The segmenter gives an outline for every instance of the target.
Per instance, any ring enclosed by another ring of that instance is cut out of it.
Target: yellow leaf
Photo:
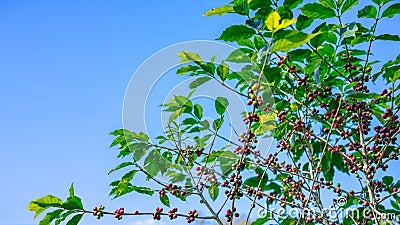
[[[292,24],[296,22],[296,19],[285,19],[278,25],[280,26],[276,27],[275,31],[279,31],[278,30],[286,28]]]
[[[268,29],[272,31],[276,29],[279,25],[279,22],[281,18],[278,12],[274,11],[270,13],[265,21],[265,23]]]

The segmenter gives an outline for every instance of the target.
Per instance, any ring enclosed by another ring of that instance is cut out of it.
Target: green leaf
[[[372,0],[373,2],[379,5],[383,5],[393,0]]]
[[[227,106],[228,108],[229,103],[227,99],[223,97],[217,97],[217,99],[215,101],[215,107],[216,111],[219,115],[223,115],[226,110]]]
[[[48,207],[60,207],[63,202],[62,200],[57,197],[51,195],[47,195],[43,197],[35,200],[31,201],[31,203],[28,207],[28,210],[30,210],[30,207],[32,203],[32,208],[34,204],[43,208]]]
[[[200,67],[199,66],[189,65],[185,65],[187,66],[180,67],[177,71],[177,75],[183,75],[190,72],[194,72],[200,69]]]
[[[288,52],[289,57],[291,61],[305,62],[304,61],[305,59],[312,54],[312,51],[308,49],[298,49]]]
[[[270,6],[271,4],[271,0],[252,0],[250,1],[249,2],[249,8],[253,10],[259,9],[260,8],[264,10],[271,10]]]
[[[212,200],[215,201],[217,199],[219,192],[219,190],[218,185],[214,184],[210,186],[209,189],[209,193]]]
[[[247,63],[251,62],[251,60],[249,56],[246,54],[252,52],[252,50],[247,48],[238,48],[231,52],[227,59],[225,60],[227,61],[239,63]]]
[[[144,168],[150,176],[156,176],[160,171],[162,175],[163,174],[165,173],[170,165],[170,163],[160,155],[159,151],[155,150],[154,150],[152,151],[151,151],[145,160],[144,164]]]
[[[219,40],[227,41],[231,42],[238,41],[243,39],[247,39],[251,37],[256,33],[254,29],[248,27],[243,25],[234,25],[225,29],[221,35],[218,39]]]
[[[128,185],[138,171],[139,170],[133,170],[123,175],[118,185],[118,192],[122,192]]]
[[[203,14],[203,16],[209,16],[218,15],[222,16],[226,14],[227,13],[233,13],[234,11],[233,7],[228,5],[224,5],[218,8],[214,8],[210,10]]]
[[[357,0],[346,0],[343,4],[341,10],[341,14],[342,14],[349,10],[353,7],[358,4],[359,1]]]
[[[336,15],[335,11],[321,4],[317,3],[308,3],[301,7],[300,9],[303,15],[304,15],[312,19],[325,19],[335,17]]]
[[[372,6],[373,5],[369,5],[367,6],[366,6],[360,10],[358,12],[358,18],[376,18],[377,14],[377,10],[376,7]]]
[[[124,162],[122,163],[116,167],[112,169],[108,172],[108,175],[111,174],[111,173],[123,168],[134,165],[134,163],[132,162]]]
[[[283,4],[286,7],[290,9],[293,9],[299,5],[299,4],[303,2],[303,0],[285,0]]]
[[[396,41],[400,41],[400,39],[399,35],[383,34],[384,35],[380,35],[375,38],[377,40],[385,40]]]
[[[301,14],[300,14],[297,19],[296,25],[296,29],[300,31],[308,27],[312,24],[313,20],[314,19],[311,19]]]
[[[273,52],[280,51],[286,52],[293,48],[299,47],[300,46],[307,42],[312,38],[319,34],[319,33],[312,34],[308,35],[304,33],[293,30],[292,31],[288,31],[284,34],[282,39],[278,39],[273,46],[272,50]]]
[[[310,44],[315,48],[316,48],[320,46],[326,41],[328,35],[329,34],[325,32],[320,34],[315,36],[315,37],[310,40]]]
[[[60,217],[60,216],[63,211],[63,209],[60,209],[53,211],[46,214],[46,215],[39,223],[39,225],[50,225],[53,220]]]
[[[229,67],[223,60],[222,62],[219,66],[218,64],[217,71],[217,73],[219,77],[220,77],[222,81],[225,81],[229,73]]]
[[[69,191],[70,197],[74,197],[74,186],[73,182],[70,186]]]
[[[238,158],[238,156],[234,153],[230,151],[223,151],[218,158],[219,163],[220,161],[220,166],[221,170],[224,175],[228,175],[232,170],[232,164],[236,162]]]
[[[218,131],[221,127],[223,123],[224,120],[221,118],[219,118],[213,121],[213,129],[216,131]]]
[[[392,176],[384,176],[382,179],[383,183],[388,187],[393,183],[394,179]]]
[[[170,203],[169,198],[165,193],[162,197],[160,194],[160,198],[159,196],[161,202],[165,205],[165,206],[170,207]]]
[[[66,225],[77,225],[82,218],[83,216],[83,214],[78,214],[76,215],[69,220]]]
[[[180,63],[181,62],[195,62],[199,64],[203,61],[202,60],[200,56],[196,53],[185,51],[181,51],[183,52],[178,53],[178,55],[181,59]]]
[[[196,88],[203,84],[212,79],[212,78],[207,76],[203,76],[203,77],[198,78],[189,84],[189,88],[192,89]]]
[[[335,9],[336,7],[336,3],[332,0],[319,0],[319,2],[325,6],[330,7],[328,8]]]
[[[193,125],[197,123],[197,120],[193,118],[185,118],[182,122],[183,125]]]
[[[201,105],[197,104],[194,105],[194,110],[193,112],[195,116],[199,119],[201,119],[203,114],[203,107],[202,109]]]
[[[248,15],[249,11],[248,0],[234,0],[233,3],[233,8],[235,12],[241,15]]]
[[[63,203],[61,207],[68,210],[83,209],[83,205],[81,199],[79,197],[75,196],[73,197],[68,197],[66,201]]]
[[[390,6],[382,13],[382,17],[386,17],[390,18],[396,15],[396,14],[400,14],[400,3],[396,3]]]
[[[270,212],[267,210],[263,211],[264,215],[259,218],[251,223],[251,225],[263,225],[269,221],[272,220],[273,217],[270,214],[269,216]]]
[[[131,186],[133,187],[129,187],[128,189],[136,192],[142,194],[150,195],[150,196],[154,194],[154,191],[147,187]]]

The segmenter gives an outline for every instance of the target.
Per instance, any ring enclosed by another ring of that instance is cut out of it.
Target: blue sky
[[[2,105],[0,113],[0,136],[2,156],[0,160],[0,174],[3,182],[0,188],[0,216],[2,224],[24,225],[35,223],[32,213],[26,210],[27,203],[34,198],[49,194],[65,197],[70,183],[75,182],[76,193],[83,198],[88,208],[104,203],[111,210],[123,205],[153,210],[154,206],[150,199],[134,196],[111,201],[107,197],[109,190],[108,184],[118,176],[111,177],[106,175],[109,169],[116,165],[116,152],[107,148],[113,139],[107,133],[122,126],[122,104],[125,90],[134,71],[145,59],[164,47],[184,41],[197,40],[214,40],[228,25],[243,23],[242,19],[231,16],[206,18],[201,16],[206,10],[227,3],[223,0],[203,1],[185,0],[163,1],[150,0],[144,1],[42,1],[12,1],[2,0],[0,4],[0,78],[0,101]],[[380,45],[378,54],[385,58],[393,58],[398,51],[390,51],[393,43]],[[387,24],[380,27],[382,33],[392,31],[399,26],[398,18],[395,24]],[[119,224],[141,224],[138,219],[131,218]],[[86,217],[82,224],[93,224],[94,218]],[[106,220],[97,224],[105,224],[113,220]]]

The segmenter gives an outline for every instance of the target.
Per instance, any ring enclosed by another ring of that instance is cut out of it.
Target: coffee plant
[[[326,225],[375,224],[398,224],[400,209],[400,181],[385,172],[397,167],[400,151],[399,140],[400,81],[400,54],[392,60],[381,62],[373,54],[374,43],[385,41],[400,42],[399,35],[379,33],[380,21],[400,18],[400,3],[388,0],[366,0],[359,4],[359,0],[321,0],[314,2],[299,0],[235,0],[225,5],[209,10],[204,16],[235,14],[241,16],[243,23],[226,28],[218,39],[239,46],[223,61],[215,63],[215,57],[206,60],[194,52],[184,51],[179,54],[182,63],[176,74],[196,79],[190,85],[191,92],[187,95],[176,95],[162,107],[170,115],[163,134],[151,138],[145,133],[121,129],[110,132],[116,138],[111,145],[125,161],[109,172],[127,170],[120,180],[112,182],[110,195],[115,198],[129,194],[141,194],[159,197],[159,204],[154,204],[154,211],[146,212],[130,207],[109,210],[103,205],[95,206],[92,210],[85,208],[71,185],[68,198],[64,201],[57,197],[49,195],[31,201],[28,208],[37,215],[47,212],[38,224],[59,224],[66,220],[67,225],[78,224],[84,215],[97,217],[113,216],[118,221],[140,216],[151,217],[155,220],[175,220],[192,223],[209,220],[219,224],[322,224]],[[203,106],[191,99],[191,94],[211,79],[241,98],[246,106],[243,115],[244,130],[237,130],[226,125],[230,99],[216,95],[214,106],[217,117],[211,120],[203,116]],[[145,174],[148,187],[137,186],[132,181],[135,175],[140,173]],[[196,202],[189,208],[179,208],[170,204],[171,198],[181,201]],[[237,135],[234,140],[220,133],[229,128]],[[345,21],[347,14],[357,14],[359,21]],[[271,148],[261,143],[262,139],[275,140]],[[333,215],[330,210],[345,212],[342,217]],[[242,66],[240,70],[232,71],[233,64]]]

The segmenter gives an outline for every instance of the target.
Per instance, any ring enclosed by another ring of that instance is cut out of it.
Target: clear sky
[[[112,140],[109,132],[122,126],[122,104],[125,90],[134,71],[145,59],[164,47],[184,41],[197,40],[214,40],[228,25],[243,23],[240,18],[230,16],[206,18],[201,16],[206,10],[225,4],[227,0],[184,0],[162,1],[157,0],[135,1],[113,1],[93,0],[87,1],[1,0],[0,5],[0,101],[1,105],[0,118],[0,140],[1,144],[0,171],[1,180],[0,191],[0,223],[8,225],[23,225],[34,224],[33,214],[25,209],[31,199],[51,194],[65,198],[71,182],[75,182],[76,194],[83,198],[85,206],[90,208],[104,203],[110,211],[121,206],[134,209],[154,210],[154,204],[147,198],[134,196],[122,198],[111,202],[107,196],[110,189],[107,185],[119,176],[107,176],[108,170],[116,165],[116,152],[107,149]],[[384,58],[395,56],[390,44],[380,45],[379,52]],[[149,218],[130,218],[117,224],[143,225]],[[383,31],[389,32],[400,26],[397,19],[396,24],[387,24],[381,27]],[[93,224],[95,219],[89,216],[84,218],[82,225]],[[110,224],[110,218],[96,224]]]

